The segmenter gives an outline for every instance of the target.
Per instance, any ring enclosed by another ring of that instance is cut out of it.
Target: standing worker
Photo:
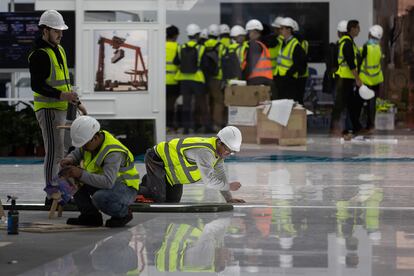
[[[306,64],[305,54],[297,38],[293,36],[293,31],[295,27],[294,19],[287,17],[281,20],[280,26],[280,31],[283,38],[283,43],[277,58],[277,62],[275,74],[276,86],[279,99],[292,99],[300,103],[300,96],[298,90],[298,76],[304,72]]]
[[[309,43],[303,36],[299,31],[300,31],[299,25],[298,25],[297,21],[294,20],[294,35],[298,40],[305,54],[305,69],[304,73],[299,75],[298,78],[298,102],[303,105],[303,100],[306,89],[306,86],[307,80],[309,76],[309,69],[307,64],[309,47]]]
[[[234,79],[238,80],[242,78],[241,66],[243,59],[244,52],[247,46],[247,42],[245,40],[246,32],[243,27],[239,25],[236,25],[231,28],[230,36],[233,42],[226,48],[222,58],[223,79],[226,83],[230,80]]]
[[[66,178],[73,178],[81,184],[74,196],[75,202],[81,214],[78,218],[69,218],[66,224],[77,225],[102,226],[103,220],[100,211],[111,216],[111,219],[107,220],[105,224],[106,227],[121,227],[128,223],[132,218],[132,212],[128,207],[134,200],[136,196],[140,181],[138,172],[135,167],[133,154],[119,141],[108,132],[100,129],[100,125],[98,121],[92,117],[88,116],[80,116],[72,123],[70,131],[72,144],[77,148],[62,160],[60,164],[62,168],[60,175]],[[82,168],[78,167],[83,160]]]
[[[382,54],[381,47],[379,43],[382,37],[383,33],[383,28],[379,25],[373,25],[369,30],[369,34],[368,41],[364,45],[361,50],[361,59],[362,61],[360,69],[359,76],[363,84],[367,86],[375,92],[375,96],[371,99],[366,102],[367,122],[366,129],[368,133],[373,132],[375,125],[376,101],[379,91],[379,87],[381,83],[383,83],[384,79],[381,67]]]
[[[36,40],[33,48],[28,57],[32,88],[34,97],[34,109],[42,134],[45,150],[44,168],[45,186],[52,183],[52,178],[58,174],[58,163],[64,156],[64,130],[56,128],[65,124],[68,106],[68,103],[78,104],[78,95],[73,91],[71,86],[65,51],[60,44],[63,35],[63,31],[68,29],[61,14],[55,10],[47,10],[41,16],[38,25],[42,36]],[[49,206],[53,200],[46,198],[45,204]]]
[[[180,202],[183,192],[183,186],[187,184],[193,183],[203,180],[204,184],[208,187],[220,190],[226,202],[233,203],[244,202],[244,200],[233,198],[230,192],[238,190],[241,186],[240,182],[233,182],[229,183],[226,174],[224,164],[224,158],[228,157],[231,153],[239,152],[242,140],[242,135],[239,129],[233,126],[227,126],[218,132],[217,137],[203,138],[198,137],[176,138],[168,142],[162,142],[152,148],[148,149],[145,155],[145,161],[147,173],[143,178],[138,193],[141,196],[159,203],[167,202],[174,203]]]
[[[362,101],[358,93],[354,90],[355,86],[360,87],[362,84],[361,80],[358,74],[358,67],[357,69],[359,52],[353,38],[357,37],[360,31],[359,22],[356,20],[349,20],[347,24],[347,33],[342,36],[339,41],[338,56],[338,69],[336,73],[338,75],[336,89],[336,94],[334,106],[332,113],[331,127],[330,134],[337,136],[341,136],[342,132],[340,128],[340,122],[341,114],[347,107],[348,111],[354,133],[356,133],[361,129],[361,125],[359,121],[360,110]]]
[[[231,44],[230,33],[230,29],[228,25],[226,24],[220,24],[219,27],[219,40],[222,45],[226,48]]]
[[[177,39],[179,35],[179,30],[176,26],[172,25],[166,28],[166,84],[167,114],[167,133],[173,130],[176,131],[178,127],[176,118],[175,114],[175,103],[180,94],[179,86],[179,82],[175,79],[176,73],[177,75],[179,61],[178,60],[178,46]]]
[[[277,16],[271,25],[273,28],[273,34],[270,35],[271,39],[269,39],[268,44],[269,52],[272,65],[272,69],[273,75],[276,71],[277,61],[277,58],[283,43],[283,37],[280,33],[281,23],[283,19],[283,17]],[[277,93],[275,76],[273,76],[272,91],[272,100],[274,100],[278,98]]]

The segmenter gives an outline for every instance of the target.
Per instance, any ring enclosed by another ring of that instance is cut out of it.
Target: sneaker
[[[137,195],[135,201],[135,202],[142,203],[154,203],[154,200],[150,198],[147,198],[142,195]]]
[[[105,226],[110,228],[121,227],[125,226],[127,223],[131,221],[133,217],[131,208],[130,210],[129,208],[128,213],[125,217],[118,218],[120,217],[112,217],[106,221]]]
[[[68,218],[66,224],[71,225],[76,225],[91,226],[98,227],[103,225],[103,221],[102,216],[99,212],[99,215],[82,215],[82,213],[79,217],[75,218]]]

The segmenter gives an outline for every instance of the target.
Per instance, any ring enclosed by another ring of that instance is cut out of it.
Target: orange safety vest
[[[255,42],[259,44],[262,48],[262,52],[258,61],[251,72],[249,76],[247,76],[247,80],[260,77],[266,78],[272,80],[273,80],[272,64],[271,62],[270,53],[267,47],[261,42],[256,40]],[[246,69],[247,63],[247,51],[245,51],[245,55],[244,60],[242,64],[242,70]]]

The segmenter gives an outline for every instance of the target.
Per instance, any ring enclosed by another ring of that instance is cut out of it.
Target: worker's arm
[[[351,71],[355,79],[357,85],[359,88],[362,84],[362,83],[359,77],[357,69],[357,65],[355,62],[355,54],[353,49],[353,45],[351,41],[347,40],[344,42],[343,51],[344,59]]]
[[[295,48],[293,52],[292,58],[293,60],[293,64],[286,74],[287,76],[291,77],[296,73],[300,74],[299,75],[303,74],[306,69],[306,66],[307,60],[306,54],[302,47],[301,47],[299,43]]]
[[[76,166],[79,165],[83,157],[83,155],[80,150],[81,149],[77,148],[71,152],[64,158],[60,161],[60,166],[63,168],[67,166],[74,165]]]

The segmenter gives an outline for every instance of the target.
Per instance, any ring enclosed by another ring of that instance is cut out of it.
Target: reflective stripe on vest
[[[196,73],[182,73],[179,69],[175,77],[175,80],[180,81],[185,80],[197,82],[205,83],[205,77],[200,67],[201,61],[205,51],[205,47],[202,45],[198,45],[196,41],[190,40],[185,44],[178,47],[178,53],[180,60],[181,58],[181,48],[184,47],[196,47],[196,48],[198,52],[198,58],[197,62],[198,66],[198,69]]]
[[[292,67],[293,63],[293,54],[295,47],[299,44],[298,40],[294,37],[292,37],[285,46],[285,47],[281,48],[277,59],[277,66],[276,71],[274,75],[284,76],[286,75],[288,70]],[[296,78],[298,77],[298,73],[297,72],[292,76]]]
[[[359,75],[363,83],[371,86],[376,85],[382,83],[384,79],[381,67],[381,61],[382,55],[381,48],[379,44],[367,44],[367,54],[362,62]]]
[[[179,83],[175,80],[175,74],[176,76],[178,70],[178,66],[173,63],[174,60],[177,54],[178,47],[178,43],[176,42],[170,41],[166,41],[166,84],[169,85],[175,85]]]
[[[85,170],[91,173],[99,174],[103,174],[103,163],[105,158],[109,153],[114,152],[121,152],[126,155],[126,159],[125,166],[121,167],[117,175],[117,181],[121,181],[128,186],[134,188],[138,190],[140,181],[139,174],[134,164],[134,157],[130,151],[119,141],[108,132],[106,131],[102,131],[105,137],[105,138],[98,153],[93,158],[91,153],[82,149]]]
[[[37,49],[43,51],[49,56],[50,64],[50,74],[46,81],[48,85],[58,90],[63,92],[67,92],[71,91],[69,72],[67,65],[66,55],[64,49],[58,44],[58,49],[61,55],[63,62],[63,67],[62,69],[55,54],[52,48],[48,48],[50,47]],[[67,110],[68,102],[64,101],[54,98],[50,97],[46,97],[40,94],[33,90],[34,104],[34,111],[44,108],[51,108],[61,110]],[[29,60],[33,53],[32,51],[29,56]]]
[[[250,72],[246,79],[249,80],[255,78],[261,77],[266,78],[272,80],[273,78],[272,70],[272,66],[270,58],[270,54],[268,48],[261,42],[257,40],[253,42],[260,44],[261,48],[262,48],[262,52],[259,58],[259,59],[255,65],[251,64],[248,65],[250,66],[254,66]],[[247,65],[247,61],[245,57],[244,63],[242,66],[243,70]],[[245,55],[246,56],[247,55],[247,51],[246,50]]]
[[[351,79],[355,79],[355,78],[346,61],[343,54],[343,48],[345,44],[345,40],[349,40],[352,44],[353,45],[354,57],[354,62],[356,66],[357,64],[357,58],[359,51],[355,44],[349,35],[345,35],[340,38],[339,42],[338,57],[338,63],[339,67],[336,73],[341,78]]]
[[[207,138],[191,137],[189,138],[177,138],[167,142],[161,142],[156,147],[156,151],[159,157],[163,160],[167,179],[171,185],[180,184],[187,184],[196,182],[201,179],[201,173],[196,164],[193,162],[188,161],[184,154],[185,150],[193,148],[205,148],[210,150],[215,157],[216,155],[216,137]],[[220,159],[218,157],[212,166],[215,166]]]

